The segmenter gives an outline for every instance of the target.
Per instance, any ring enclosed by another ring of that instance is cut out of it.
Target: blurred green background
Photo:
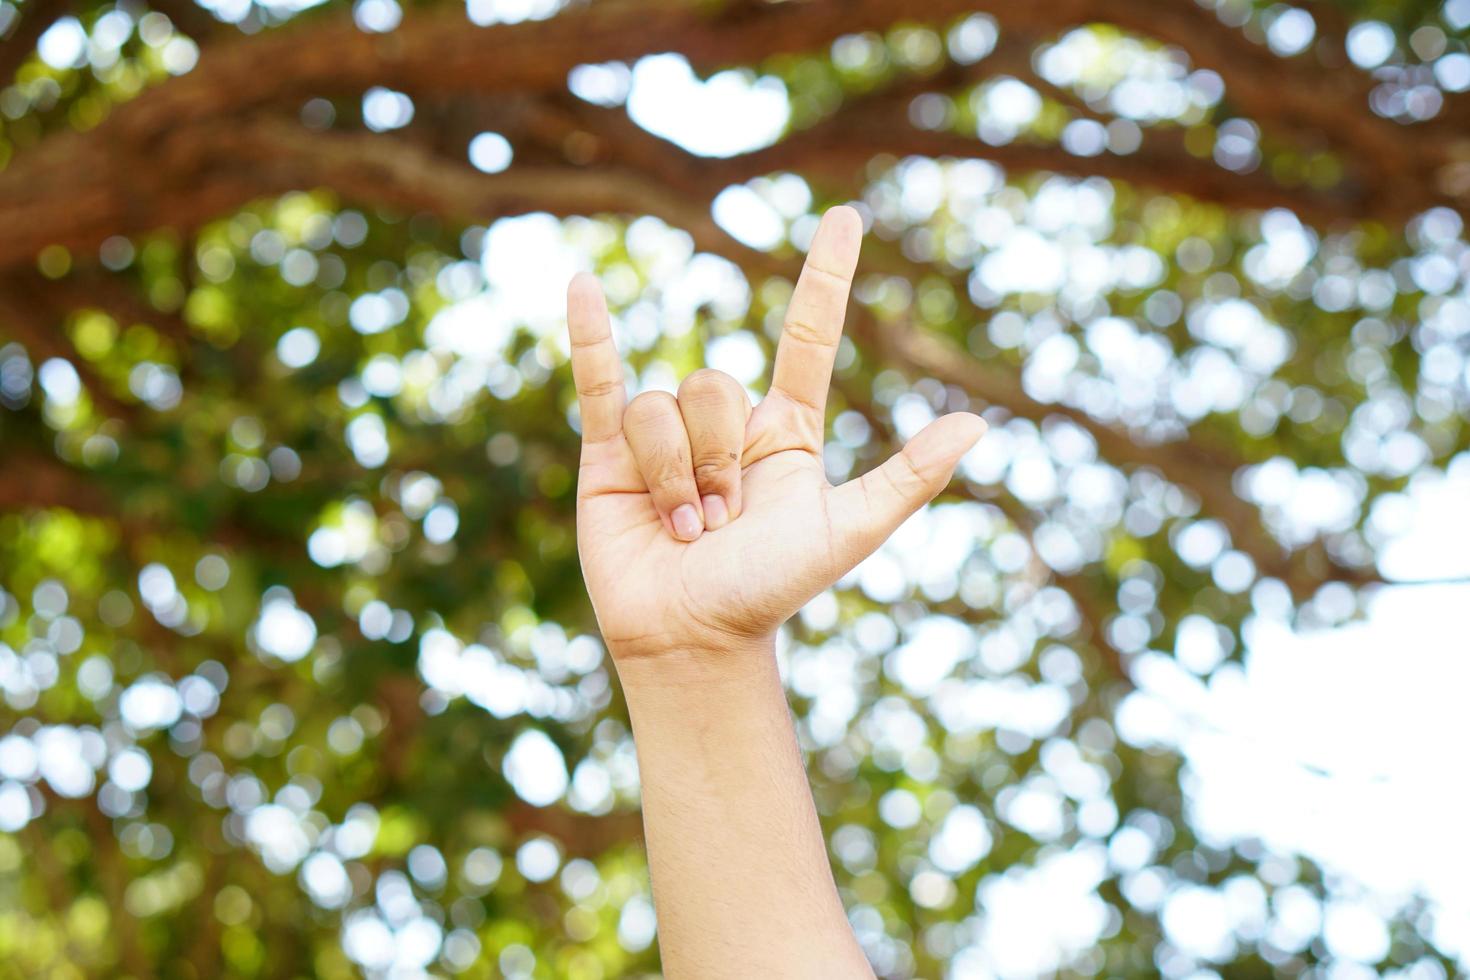
[[[871,225],[833,390],[828,470],[835,481],[863,472],[941,410],[980,410],[993,428],[934,507],[788,625],[780,650],[841,892],[879,976],[1447,977],[1470,957],[1470,901],[1430,879],[1468,857],[1460,837],[1352,821],[1394,788],[1373,752],[1331,734],[1379,723],[1388,766],[1414,764],[1399,735],[1454,711],[1449,624],[1464,606],[1465,522],[1393,551],[1435,494],[1463,518],[1469,396],[1470,2],[1070,2],[1012,5],[657,0],[296,3],[0,0],[0,977],[649,977],[659,970],[627,716],[582,589],[572,524],[578,437],[561,308],[566,279],[586,267],[603,278],[634,387],[666,387],[706,363],[761,391],[802,250],[825,206],[854,201]],[[1343,655],[1253,701],[1254,660],[1297,634],[1346,637],[1396,581],[1421,608],[1401,655],[1427,651],[1414,676]],[[1369,696],[1320,729],[1339,661]],[[1463,818],[1464,775],[1434,770],[1438,789]],[[1340,769],[1370,756],[1362,794]]]

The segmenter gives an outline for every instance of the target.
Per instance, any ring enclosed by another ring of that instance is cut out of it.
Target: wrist
[[[647,662],[675,662],[689,665],[718,662],[739,657],[774,653],[776,630],[747,632],[684,624],[679,625],[630,637],[602,636],[609,654],[616,664]]]
[[[775,635],[762,636],[738,637],[686,637],[662,639],[656,642],[641,640],[636,643],[609,643],[608,648],[625,692],[643,689],[706,687],[725,682],[743,682],[775,671]]]

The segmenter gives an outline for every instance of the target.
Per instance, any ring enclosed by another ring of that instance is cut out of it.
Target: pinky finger
[[[621,432],[626,402],[623,367],[613,340],[606,302],[597,279],[589,273],[579,273],[569,283],[567,315],[569,327],[572,371],[579,402],[584,443],[594,443],[613,438]]]

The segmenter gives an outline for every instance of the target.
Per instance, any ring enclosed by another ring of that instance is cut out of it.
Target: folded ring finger
[[[751,409],[745,389],[732,376],[716,370],[705,369],[688,376],[680,386],[677,399],[691,448],[694,475],[707,529],[714,530],[735,519],[741,511],[741,461],[746,425]]]
[[[652,391],[640,394],[628,405],[623,418],[624,433],[665,529],[682,542],[696,540],[704,530],[704,519],[693,468],[689,436],[675,397],[667,392]]]

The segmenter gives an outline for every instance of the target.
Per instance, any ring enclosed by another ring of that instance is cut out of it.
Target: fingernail
[[[719,495],[712,494],[701,497],[705,516],[705,522],[707,530],[714,530],[724,526],[729,520],[728,508],[724,498]]]
[[[691,541],[699,537],[703,530],[699,515],[695,508],[690,504],[683,504],[674,510],[671,516],[671,520],[676,536],[682,540]]]

